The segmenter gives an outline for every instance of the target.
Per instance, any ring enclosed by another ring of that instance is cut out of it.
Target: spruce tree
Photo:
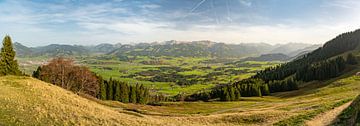
[[[16,61],[15,58],[15,52],[13,48],[12,43],[10,36],[6,35],[3,41],[3,47],[1,48],[0,57],[0,75],[20,75],[21,73],[18,67],[17,59]]]
[[[100,83],[99,82],[100,86],[100,99],[105,100],[107,99],[107,85],[106,84],[108,83],[104,83],[104,79],[103,81],[101,77],[99,81]]]
[[[106,90],[107,94],[107,100],[113,100],[113,96],[114,92],[113,87],[113,82],[111,78],[110,77],[110,81],[108,81],[107,86],[107,92]]]
[[[36,71],[33,72],[32,77],[40,79],[41,67],[39,66]]]
[[[114,91],[115,89],[114,94],[114,100],[118,101],[122,101],[121,96],[121,90],[120,83],[117,81],[113,81],[115,82],[114,85],[115,88]]]
[[[358,63],[356,58],[353,54],[349,53],[347,56],[347,60],[346,61],[348,64],[355,65]]]
[[[137,98],[136,95],[136,87],[132,86],[130,86],[130,102],[133,103],[137,103],[136,98]]]
[[[128,84],[127,84],[123,82],[121,84],[121,101],[125,103],[128,103],[129,101],[129,88]]]
[[[144,91],[144,97],[143,95],[144,99],[143,97],[143,103],[141,104],[146,104],[149,100],[150,96],[149,98],[149,91],[150,90],[146,89]]]

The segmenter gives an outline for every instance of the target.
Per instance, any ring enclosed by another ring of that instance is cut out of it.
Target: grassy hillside
[[[274,124],[279,125],[309,124],[308,121],[313,121],[318,116],[353,100],[360,93],[360,77],[352,75],[359,70],[355,68],[343,76],[322,82],[312,82],[304,84],[300,90],[273,94],[272,96],[260,97],[242,98],[242,101],[230,102],[170,102],[162,103],[158,106],[126,104],[112,101],[102,101],[86,99],[53,85],[34,79],[27,77],[18,77],[12,76],[0,77],[0,125],[53,125],[91,125],[190,125],[270,125]]]
[[[0,125],[73,125],[115,125],[113,124],[132,125],[147,124],[152,120],[145,120],[139,117],[132,115],[120,113],[105,106],[97,104],[96,102],[88,100],[56,86],[33,79],[32,78],[24,77],[7,76],[5,77],[0,77]]]

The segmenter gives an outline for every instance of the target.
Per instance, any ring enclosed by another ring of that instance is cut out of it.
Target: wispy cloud
[[[17,41],[25,42],[29,45],[39,45],[53,43],[69,43],[86,44],[100,42],[141,42],[162,41],[171,39],[186,40],[202,40],[206,39],[210,40],[226,42],[267,42],[271,43],[294,42],[322,43],[339,33],[355,29],[359,27],[360,17],[358,13],[360,5],[358,1],[352,0],[339,0],[319,2],[314,2],[311,0],[297,1],[295,3],[273,0],[266,1],[256,0],[224,0],[220,1],[214,0],[201,0],[195,1],[173,0],[169,1],[157,0],[146,0],[142,1],[124,0],[116,0],[103,2],[99,1],[88,1],[70,0],[57,2],[49,1],[45,2],[14,0],[4,0],[0,2],[0,34],[12,34]],[[302,10],[295,10],[300,7]]]
[[[243,5],[249,7],[253,4],[252,3],[250,0],[237,0]]]

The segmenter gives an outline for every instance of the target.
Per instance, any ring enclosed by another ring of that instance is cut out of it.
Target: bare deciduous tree
[[[41,66],[40,78],[39,79],[46,81],[59,86],[65,89],[70,90],[76,93],[84,93],[95,97],[98,93],[99,87],[98,79],[97,78],[87,67],[74,65],[74,64],[73,60],[60,57],[61,58],[56,58],[51,60],[47,65]]]

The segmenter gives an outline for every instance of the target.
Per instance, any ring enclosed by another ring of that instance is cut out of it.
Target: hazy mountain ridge
[[[17,56],[21,57],[25,57],[44,56],[67,56],[84,55],[88,55],[91,51],[86,48],[85,46],[73,45],[67,45],[53,44],[45,46],[35,47],[27,47],[19,43],[15,43],[14,46],[15,51],[17,52]]]
[[[112,44],[104,43],[92,46],[68,45],[52,44],[47,46],[35,47],[27,47],[19,43],[15,43],[14,47],[17,52],[19,57],[47,56],[77,56],[82,55],[101,54],[112,55],[116,57],[127,56],[171,56],[180,57],[178,56],[187,57],[238,57],[259,56],[263,54],[273,54],[273,52],[280,52],[286,55],[292,56],[297,52],[302,52],[302,50],[307,50],[311,51],[315,48],[309,48],[311,47],[315,47],[315,45],[298,43],[296,47],[288,48],[294,43],[272,45],[264,43],[252,43],[230,44],[208,41],[194,41],[190,42],[180,41],[171,40],[171,41],[147,43],[139,43],[134,45],[126,44]]]
[[[288,56],[284,54],[280,53],[276,53],[274,54],[265,54],[261,55],[258,57],[248,57],[242,60],[243,61],[286,61],[290,59],[291,57]]]

